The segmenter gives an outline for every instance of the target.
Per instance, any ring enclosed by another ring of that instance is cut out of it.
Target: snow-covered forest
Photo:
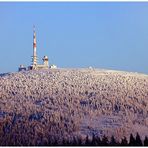
[[[50,136],[50,141],[56,139],[59,143],[63,141],[63,138],[70,141],[75,137],[79,138],[83,141],[87,136],[91,139],[95,135],[102,138],[104,134],[111,139],[112,134],[117,141],[121,141],[122,138],[127,137],[128,140],[131,133],[135,136],[137,131],[143,140],[148,134],[148,75],[126,72],[95,69],[51,69],[47,70],[37,70],[4,74],[0,75],[0,145],[37,145],[41,143],[47,143]]]

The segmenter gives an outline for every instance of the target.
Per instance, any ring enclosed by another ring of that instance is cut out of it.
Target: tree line
[[[129,142],[125,136],[120,142],[116,141],[115,137],[113,135],[109,140],[107,136],[105,136],[105,135],[101,138],[97,136],[93,135],[91,139],[87,136],[86,136],[85,140],[83,140],[80,138],[75,138],[71,141],[64,139],[63,139],[62,143],[59,144],[56,139],[54,141],[50,141],[50,138],[47,144],[44,143],[44,146],[148,146],[148,138],[146,135],[145,138],[142,142],[140,135],[139,136],[138,132],[134,138],[133,134],[130,134],[130,137]]]

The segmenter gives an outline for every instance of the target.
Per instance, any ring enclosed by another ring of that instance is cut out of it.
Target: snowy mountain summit
[[[134,135],[138,132],[143,139],[148,133],[148,75],[140,74],[136,73],[96,69],[90,68],[92,69],[58,69],[36,70],[14,73],[0,76],[0,145],[36,145],[39,143],[44,143],[48,142],[48,138],[61,142],[63,137],[70,140],[74,137],[81,137],[82,139],[88,136],[91,138],[93,134],[97,135],[101,137],[105,135],[109,137],[113,135],[120,141],[125,135],[128,139],[131,133]]]

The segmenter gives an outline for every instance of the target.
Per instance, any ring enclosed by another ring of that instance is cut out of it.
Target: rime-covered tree
[[[71,140],[73,133],[79,132],[82,128],[84,119],[91,118],[94,125],[97,119],[103,121],[109,118],[111,125],[115,122],[121,124],[123,128],[117,139],[122,138],[123,132],[127,133],[129,130],[127,126],[123,127],[126,121],[129,126],[129,128],[132,127],[134,118],[140,112],[146,113],[146,108],[148,101],[146,98],[148,82],[148,77],[144,75],[116,72],[92,70],[59,70],[61,69],[54,70],[50,69],[49,71],[29,71],[11,74],[6,76],[0,77],[0,96],[1,106],[0,115],[3,122],[2,123],[0,133],[0,145],[8,145],[12,144],[17,146],[25,144],[32,145],[38,144],[40,139],[39,140],[41,134],[44,139],[48,139],[49,135],[53,135],[61,142],[63,138],[67,139],[69,134]],[[120,119],[121,116],[115,117],[112,111],[115,104],[122,108],[121,113],[125,115],[121,121]],[[102,128],[102,133],[106,130],[111,133],[113,131],[118,132],[118,130],[113,128],[106,129]],[[54,137],[51,136],[51,145],[54,145]],[[125,102],[125,95],[130,97]],[[103,125],[96,125],[96,128],[100,128]],[[111,116],[97,116],[102,114],[107,115]],[[141,124],[145,123],[141,120]],[[88,131],[92,131],[89,127]],[[130,103],[132,99],[134,102]],[[131,112],[135,110],[135,113]],[[76,137],[78,143],[78,137]],[[44,143],[44,140],[40,141]],[[128,88],[128,91],[125,89]],[[130,114],[126,113],[130,112]]]

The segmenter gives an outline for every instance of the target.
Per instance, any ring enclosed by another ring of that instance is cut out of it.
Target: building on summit
[[[53,68],[51,69],[55,68],[54,69],[58,67],[55,65],[50,65],[49,67],[48,58],[47,56],[44,56],[42,60],[43,60],[43,64],[38,64],[37,49],[36,37],[35,26],[33,29],[33,53],[32,60],[32,64],[28,67],[28,70],[33,70],[46,69]],[[22,65],[20,65],[20,68],[19,66],[18,71],[26,71],[27,69],[27,68]]]
[[[20,65],[20,68],[19,66],[18,71],[26,71],[27,70],[25,66],[24,65]]]

